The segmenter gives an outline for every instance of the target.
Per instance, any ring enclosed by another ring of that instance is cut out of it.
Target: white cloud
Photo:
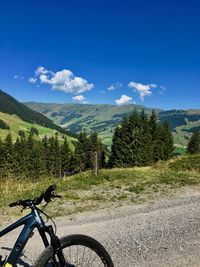
[[[15,74],[13,78],[16,79],[24,80],[23,79],[25,78],[22,76],[16,75]]]
[[[118,82],[112,84],[106,89],[109,91],[121,88],[123,85],[122,83]]]
[[[128,95],[122,95],[120,99],[116,99],[115,101],[117,105],[122,105],[126,104],[133,103],[132,101],[132,97],[126,96]]]
[[[47,74],[48,73],[48,69],[47,71],[43,66],[38,66],[35,72],[36,75],[38,76],[42,74]]]
[[[151,96],[152,92],[152,90],[151,92],[152,88],[157,88],[157,85],[155,84],[144,84],[133,82],[129,82],[128,86],[131,88],[132,88],[139,93],[141,100],[143,101],[145,96]]]
[[[73,99],[73,100],[78,102],[85,103],[86,103],[86,97],[85,97],[82,95],[78,95],[71,98]]]
[[[89,82],[85,79],[74,75],[72,71],[65,69],[55,72],[47,70],[44,67],[40,66],[40,68],[39,66],[35,72],[35,76],[39,77],[40,82],[43,83],[50,84],[53,90],[58,90],[63,91],[66,93],[78,94],[82,93],[86,91],[89,91],[95,86],[91,83],[87,83]]]
[[[37,78],[30,77],[29,80],[28,78],[29,83],[33,83],[33,84],[37,82]]]

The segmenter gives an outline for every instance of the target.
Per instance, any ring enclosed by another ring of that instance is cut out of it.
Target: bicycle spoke
[[[81,266],[79,267],[82,267],[82,264],[84,259],[85,251],[85,246],[84,248],[82,258]]]
[[[97,267],[104,266],[101,260],[97,254],[91,249],[87,247],[81,245],[78,245],[74,246],[70,246],[66,248],[63,250],[64,256],[66,259],[67,263],[75,266],[76,267]]]

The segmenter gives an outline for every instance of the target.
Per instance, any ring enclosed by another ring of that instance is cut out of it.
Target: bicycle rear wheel
[[[92,238],[84,235],[72,235],[61,238],[60,240],[62,248],[63,254],[69,267],[114,267],[113,263],[110,256],[103,246],[99,242]],[[52,263],[55,256],[53,250],[51,246],[50,246],[44,250],[35,263],[34,267],[45,267],[56,266]],[[61,267],[58,261],[57,266]]]

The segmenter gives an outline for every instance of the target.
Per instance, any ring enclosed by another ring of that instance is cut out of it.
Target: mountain
[[[159,117],[160,121],[162,121],[167,120],[171,128],[174,138],[175,143],[178,144],[185,146],[188,142],[190,138],[192,133],[196,130],[200,130],[200,109],[191,109],[189,110],[172,110],[161,112],[159,113]]]
[[[128,105],[120,106],[100,104],[101,105],[75,104],[66,104],[44,103],[29,102],[25,104],[32,109],[37,111],[43,114],[53,121],[56,124],[76,134],[82,130],[86,130],[88,132],[97,131],[101,138],[104,144],[109,146],[111,143],[112,134],[115,127],[121,122],[123,117],[129,115],[132,111],[136,110],[139,112],[144,108],[146,114],[150,114],[152,111],[152,109],[137,105]],[[200,110],[175,110],[165,111],[160,109],[156,109],[155,111],[158,117],[159,121],[167,120],[169,122],[174,138],[176,144],[184,146],[186,145],[193,131],[200,128]]]
[[[112,134],[116,126],[122,121],[123,117],[131,114],[134,110],[141,111],[143,107],[146,113],[150,114],[152,110],[141,106],[136,105],[118,106],[103,104],[99,105],[77,104],[70,104],[40,103],[30,102],[25,104],[32,109],[42,113],[50,119],[56,124],[76,134],[83,130],[89,133],[95,130],[99,134],[102,140],[105,145],[111,145]],[[158,113],[162,110],[156,110],[156,113]]]
[[[35,123],[31,123],[24,121],[16,115],[14,114],[12,115],[0,112],[0,138],[5,139],[5,137],[9,134],[7,133],[11,133],[13,140],[15,140],[23,134],[27,137],[32,130],[35,132],[34,137],[34,139],[39,140],[41,140],[45,135],[49,137],[55,135],[57,132],[58,138],[58,140],[62,141],[63,140],[63,136],[67,137],[68,142],[70,147],[73,149],[74,145],[73,144],[74,138],[63,134],[58,132],[54,129],[45,127]]]
[[[19,102],[14,98],[1,90],[0,91],[0,112],[10,114],[10,115],[14,114],[16,115],[24,121],[31,123],[35,123],[43,126],[46,127],[57,130],[59,132],[70,135],[70,133],[67,133],[64,129],[57,125],[52,122],[53,121],[47,118],[47,117],[40,113],[31,109],[25,105]]]

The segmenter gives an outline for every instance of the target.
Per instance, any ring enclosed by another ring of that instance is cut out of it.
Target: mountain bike
[[[33,199],[19,200],[8,205],[11,207],[19,206],[23,209],[31,208],[31,213],[20,219],[0,232],[0,237],[23,225],[24,226],[8,258],[4,261],[0,260],[0,266],[8,267],[12,267],[16,266],[22,252],[28,240],[33,234],[34,229],[37,228],[45,247],[42,253],[34,263],[34,267],[73,267],[96,267],[100,266],[109,267],[114,267],[113,263],[110,256],[104,247],[97,241],[89,236],[76,234],[67,236],[60,238],[56,235],[56,227],[55,222],[43,211],[37,207],[42,201],[46,201],[46,205],[55,198],[60,198],[61,196],[55,194],[56,185],[51,185],[48,189],[39,196]],[[54,225],[47,225],[43,218],[44,216],[52,221]]]

